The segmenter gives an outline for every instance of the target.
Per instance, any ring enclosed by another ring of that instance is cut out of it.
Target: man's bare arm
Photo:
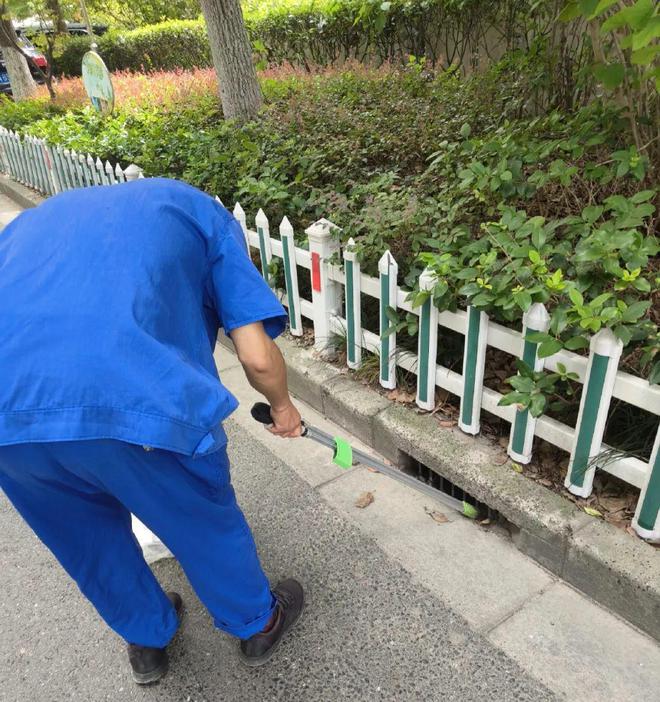
[[[291,400],[288,390],[285,362],[279,349],[265,331],[262,322],[256,322],[233,330],[230,335],[243,368],[252,387],[265,396],[271,407],[271,414],[274,423],[269,431],[284,438],[297,437],[301,432],[301,417]]]

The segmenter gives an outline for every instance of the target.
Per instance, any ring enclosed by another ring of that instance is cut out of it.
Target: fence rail
[[[303,333],[302,317],[312,320],[317,351],[325,353],[333,336],[345,336],[347,365],[356,370],[363,364],[365,351],[379,356],[379,382],[384,389],[395,389],[397,366],[417,376],[416,404],[425,410],[434,410],[436,386],[460,398],[459,428],[470,435],[479,434],[481,411],[486,411],[511,423],[508,453],[518,463],[529,463],[533,456],[534,435],[571,454],[565,484],[572,493],[586,498],[592,492],[595,469],[607,471],[641,490],[632,527],[644,538],[660,539],[660,428],[648,463],[617,451],[602,442],[612,397],[656,415],[660,415],[660,387],[617,369],[623,344],[606,328],[593,335],[588,358],[563,350],[546,359],[538,358],[538,345],[525,338],[528,331],[547,331],[550,316],[542,304],[534,304],[524,316],[522,333],[489,320],[487,315],[468,305],[466,311],[438,311],[429,299],[417,309],[407,299],[409,292],[397,285],[397,263],[388,250],[380,258],[378,278],[362,274],[350,240],[341,253],[335,225],[323,218],[306,229],[310,249],[295,246],[293,228],[285,216],[279,227],[279,238],[271,236],[268,218],[261,209],[256,215],[254,230],[248,228],[244,209],[237,203],[233,211],[243,230],[247,246],[258,250],[263,275],[270,283],[272,258],[282,260],[285,288],[279,292],[288,310],[291,334],[299,336]],[[13,178],[47,195],[76,187],[122,182],[142,176],[137,165],[123,170],[89,156],[53,147],[38,139],[23,138],[0,127],[0,167]],[[483,385],[487,347],[493,347],[521,359],[537,370],[557,370],[559,363],[575,374],[584,387],[575,428],[544,415],[538,418],[513,406],[500,406],[501,394]],[[398,351],[396,336],[383,334],[388,327],[388,307],[419,316],[418,353]],[[462,373],[457,372],[436,363],[437,346],[442,343],[443,328],[465,335]],[[362,328],[362,296],[379,300],[379,334]],[[299,294],[298,268],[309,270],[312,300],[303,299]],[[428,270],[420,275],[419,286],[422,290],[434,287],[434,274]],[[343,266],[332,263],[340,253]]]

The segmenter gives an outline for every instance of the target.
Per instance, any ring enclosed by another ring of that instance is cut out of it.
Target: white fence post
[[[250,256],[250,244],[249,240],[246,220],[246,216],[245,212],[239,202],[236,202],[235,206],[233,210],[233,214],[235,218],[239,223],[243,232],[245,240],[246,250]]]
[[[526,339],[527,333],[538,332],[546,333],[549,329],[550,317],[545,307],[540,303],[533,303],[523,316],[522,349],[522,361],[536,372],[543,370],[546,360],[538,357],[538,348],[539,344]],[[528,409],[517,409],[511,428],[508,449],[508,455],[515,461],[522,464],[528,464],[532,457],[532,450],[536,424],[536,418],[531,415]]]
[[[308,237],[311,257],[311,272],[313,315],[315,342],[315,348],[322,353],[328,353],[331,336],[331,320],[333,316],[338,314],[341,306],[341,286],[329,278],[329,259],[339,251],[339,243],[332,231],[338,231],[338,227],[326,219],[320,219],[305,230]]]
[[[142,169],[135,164],[131,164],[124,170],[124,174],[127,181],[134,181],[140,178],[142,174]]]
[[[476,436],[480,430],[480,421],[488,330],[488,316],[470,305],[467,309],[467,327],[464,346],[462,380],[462,392],[458,425],[463,432]]]
[[[632,525],[638,535],[643,538],[655,541],[660,540],[660,427],[657,433],[649,464],[649,471],[641,491]]]
[[[259,249],[262,274],[267,283],[271,283],[270,266],[272,259],[272,248],[270,238],[269,223],[264,211],[260,208],[256,216],[255,221],[259,242]]]
[[[379,373],[380,386],[390,390],[396,388],[396,332],[385,334],[391,325],[387,312],[388,308],[397,310],[398,272],[398,265],[388,249],[383,255],[378,263],[380,288],[379,311],[380,352]]]
[[[60,185],[52,148],[44,142],[43,145],[51,186],[53,194],[56,194],[62,190]]]
[[[568,472],[565,481],[565,486],[571,493],[583,497],[589,496],[592,491],[593,479],[596,467],[595,462],[600,451],[619,360],[623,345],[610,329],[604,328],[592,337],[590,348],[590,356],[583,389]]]
[[[428,267],[419,278],[420,291],[429,291],[428,297],[421,307],[419,314],[418,354],[418,377],[416,402],[420,408],[430,411],[435,409],[436,366],[438,323],[438,311],[433,303],[432,292],[436,282],[436,276]]]
[[[290,331],[291,335],[300,336],[303,334],[302,322],[298,281],[298,275],[296,259],[294,234],[292,226],[285,215],[280,225],[280,235],[282,243],[284,271],[288,305]]]
[[[343,251],[345,279],[346,338],[347,348],[347,364],[349,368],[356,369],[360,367],[362,359],[362,352],[361,339],[362,335],[361,316],[361,296],[360,265],[357,259],[354,240],[350,237]]]

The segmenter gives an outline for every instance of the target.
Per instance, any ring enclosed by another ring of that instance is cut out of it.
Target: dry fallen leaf
[[[449,428],[453,427],[457,425],[457,423],[455,420],[447,419],[442,419],[438,421],[440,426],[445,428]]]
[[[505,464],[508,462],[509,458],[507,454],[501,454],[503,455],[497,457],[493,459],[493,463],[496,465],[500,466]]]
[[[601,512],[596,509],[589,507],[584,507],[584,512],[591,516],[596,517],[601,517],[603,516]]]
[[[426,514],[432,518],[436,523],[441,524],[447,523],[450,521],[445,514],[435,510],[431,510],[425,507]]]
[[[368,491],[361,494],[358,498],[355,503],[355,507],[363,509],[367,507],[374,502],[374,496],[372,492]]]
[[[551,480],[544,478],[538,479],[538,483],[546,487],[552,487],[553,484]]]
[[[491,520],[488,518],[484,519],[479,521],[478,519],[477,523],[481,526],[487,526],[491,524]]]
[[[401,389],[398,388],[388,393],[387,398],[392,401],[405,404],[406,403],[411,403],[415,401],[416,397],[415,393],[408,393]]]

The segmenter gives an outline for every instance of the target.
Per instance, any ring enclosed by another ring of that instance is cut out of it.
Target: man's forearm
[[[265,396],[273,409],[278,410],[288,406],[291,402],[289,395],[287,383],[286,365],[279,349],[273,341],[268,338],[266,353],[268,359],[266,363],[257,365],[244,364],[244,369],[250,385],[256,390]]]

